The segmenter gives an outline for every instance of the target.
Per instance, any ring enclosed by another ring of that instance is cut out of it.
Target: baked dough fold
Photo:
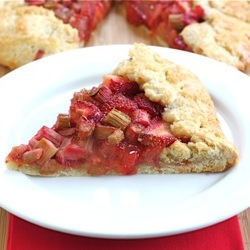
[[[181,34],[187,44],[192,48],[193,52],[213,58],[219,61],[224,62],[242,71],[247,71],[250,66],[250,38],[249,34],[250,28],[250,1],[245,1],[215,0],[211,1],[207,0],[196,0],[194,4],[201,5],[205,12],[205,21],[201,23],[194,23],[189,25],[184,28]]]
[[[113,73],[122,76],[127,76],[131,81],[136,81],[145,92],[145,94],[151,101],[158,102],[165,106],[165,110],[162,115],[163,119],[169,124],[172,134],[181,138],[190,138],[189,143],[184,143],[178,140],[169,147],[165,148],[161,154],[160,160],[161,170],[157,169],[153,170],[148,167],[141,167],[141,172],[147,171],[151,173],[160,171],[164,173],[210,172],[215,172],[222,171],[236,164],[238,160],[238,153],[235,147],[225,137],[221,129],[219,121],[216,114],[216,110],[212,100],[208,92],[205,87],[195,75],[187,69],[163,58],[152,51],[146,45],[140,44],[135,44],[135,47],[130,51],[129,58],[120,63]]]
[[[7,5],[4,5],[4,7],[0,8],[0,61],[1,65],[5,66],[11,69],[14,69],[32,61],[36,59],[37,54],[40,52],[44,55],[49,55],[71,49],[79,48],[79,39],[77,30],[73,28],[69,25],[64,23],[55,16],[53,12],[44,8],[35,6],[25,6],[17,2],[11,2]]]

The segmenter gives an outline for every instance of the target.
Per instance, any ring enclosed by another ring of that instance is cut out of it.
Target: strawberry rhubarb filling
[[[55,123],[51,128],[44,125],[29,142],[27,145],[23,144],[19,146],[13,147],[5,162],[14,162],[21,166],[33,164],[37,167],[40,174],[45,175],[55,173],[60,170],[70,168],[85,168],[88,175],[103,175],[109,173],[116,173],[124,175],[136,174],[139,164],[148,165],[159,168],[159,158],[163,148],[168,147],[178,139],[185,143],[187,139],[176,138],[171,132],[168,124],[162,118],[163,106],[148,99],[137,83],[120,76],[108,75],[104,79],[102,84],[89,90],[85,89],[75,92],[71,100],[69,112],[64,114],[59,114]]]
[[[126,11],[126,15],[128,22],[135,26],[145,26],[150,31],[152,38],[159,38],[170,47],[172,48],[184,50],[191,51],[191,49],[185,42],[180,34],[183,28],[188,25],[195,22],[202,22],[204,17],[204,12],[203,8],[199,5],[194,5],[193,0],[183,0],[161,1],[156,0],[150,1],[132,0],[134,1],[126,1],[125,5]]]
[[[72,0],[25,0],[26,3],[30,5],[41,6],[47,9],[54,11],[55,15],[60,19],[66,24],[70,24],[74,28],[78,30],[80,40],[86,43],[90,40],[91,34],[97,27],[98,25],[104,18],[110,9],[111,7],[111,1],[109,0],[76,1]]]

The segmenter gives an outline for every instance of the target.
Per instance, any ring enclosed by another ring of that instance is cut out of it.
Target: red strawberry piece
[[[137,144],[138,142],[138,138],[141,132],[141,131],[146,127],[138,123],[130,123],[125,132],[125,137],[128,142],[133,144]]]
[[[102,112],[100,110],[97,106],[92,103],[84,101],[78,101],[76,102],[71,104],[69,113],[71,122],[76,123],[74,124],[78,123],[80,118],[83,117],[95,123],[99,122],[103,116]]]
[[[144,145],[152,147],[166,147],[170,146],[173,142],[177,140],[177,138],[172,135],[169,128],[168,124],[167,124],[163,121],[156,121],[154,123],[142,130],[139,136],[138,140]]]
[[[126,6],[127,20],[133,24],[138,26],[143,24],[147,26],[148,28],[152,29],[159,23],[163,9],[163,5],[157,1],[127,1]],[[163,1],[167,3],[169,2],[167,1]]]
[[[136,172],[136,167],[139,157],[139,148],[136,146],[130,144],[124,143],[122,143],[114,145],[110,145],[107,141],[103,141],[99,146],[99,152],[103,159],[102,163],[103,162],[106,162],[106,165],[108,165],[110,169],[113,169],[119,173],[129,175],[127,174],[132,174]]]
[[[189,140],[192,138],[188,137],[177,137],[177,139],[183,143],[187,143],[191,141]]]
[[[196,22],[198,22],[202,21],[202,20],[204,16],[204,9],[200,6],[198,5],[196,6],[188,12],[186,12],[183,16],[183,23],[186,25]]]
[[[120,93],[116,93],[118,94],[113,95],[112,99],[100,106],[100,110],[104,113],[106,114],[112,110],[114,108],[120,111],[129,115],[132,112],[138,108],[136,103],[135,103],[127,97],[126,97]]]
[[[138,93],[141,92],[139,86],[136,82],[131,81],[127,78],[115,75],[109,75],[105,77],[104,81],[104,85],[108,87],[113,93],[121,93],[126,96],[133,96]]]
[[[119,153],[121,154],[120,156],[119,163],[116,165],[115,170],[119,173],[123,174],[124,175],[131,175],[136,173],[137,171],[137,167],[136,167],[138,160],[139,156],[139,152],[130,148],[126,148],[126,149]]]
[[[136,109],[138,110],[133,111],[131,115],[131,118],[133,123],[137,123],[142,125],[144,126],[148,126],[150,123],[150,117],[149,113],[145,110],[141,109]]]
[[[69,165],[69,162],[73,161],[77,161],[82,160],[86,157],[85,150],[85,149],[74,143],[72,143],[66,146],[62,149],[57,152],[56,157],[59,162],[64,165]]]
[[[164,107],[161,105],[157,103],[150,101],[143,93],[139,93],[141,94],[137,94],[134,98],[134,102],[138,105],[139,108],[147,111],[150,115],[155,116],[161,116],[161,114],[163,111]]]
[[[99,124],[97,124],[95,128],[93,136],[98,139],[101,140],[109,138],[107,137],[109,136],[117,130],[118,129],[112,126],[105,125]]]
[[[140,159],[142,160],[143,164],[147,164],[151,166],[159,167],[159,162],[160,154],[162,150],[162,147],[145,147],[141,155],[141,157]]]
[[[45,56],[45,52],[42,50],[38,50],[35,56],[34,60],[36,60],[40,59]]]

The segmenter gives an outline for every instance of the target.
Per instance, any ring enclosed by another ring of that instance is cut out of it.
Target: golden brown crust
[[[218,11],[226,15],[234,17],[241,20],[245,22],[249,22],[250,24],[250,1],[246,0],[239,0],[235,1],[229,0],[196,0],[194,1],[196,5],[200,5],[205,9],[207,18],[209,15],[215,11]]]
[[[65,24],[55,16],[53,12],[41,7],[17,5],[17,6],[10,5],[0,8],[0,48],[1,46],[0,55],[0,65],[3,65],[13,69],[32,61],[36,58],[37,51],[42,51],[44,55],[48,55],[67,50],[77,48],[79,47],[79,43],[78,32],[69,25]]]
[[[1,77],[8,73],[10,70],[6,67],[0,65],[0,77]]]
[[[244,71],[249,67],[250,63],[250,40],[249,36],[250,24],[244,22],[233,17],[227,16],[223,14],[218,12],[214,12],[209,18],[206,22],[200,23],[195,23],[188,26],[184,28],[181,34],[185,41],[192,49],[195,53],[207,56],[228,64],[242,71]]]
[[[62,169],[59,171],[53,171],[53,169],[45,171],[46,172],[41,173],[40,168],[39,166],[35,165],[29,165],[25,164],[17,165],[17,163],[11,160],[9,160],[6,164],[9,169],[12,170],[19,171],[28,175],[35,176],[85,176],[89,175],[86,170],[86,168],[87,167],[83,166],[80,168],[73,168],[67,167],[69,168]]]
[[[124,61],[115,69],[114,73],[123,76],[127,76],[130,80],[136,81],[145,92],[145,95],[152,101],[158,102],[165,106],[165,110],[162,118],[170,124],[171,132],[178,137],[191,137],[190,142],[186,144],[178,141],[173,144],[169,147],[164,149],[161,155],[161,161],[162,171],[168,173],[174,172],[178,173],[191,172],[213,172],[222,171],[236,164],[238,159],[238,154],[235,148],[224,136],[219,123],[214,105],[207,91],[201,82],[192,72],[161,57],[153,52],[147,46],[140,44],[136,44],[134,49],[130,50],[130,58]]]
[[[201,23],[196,23],[186,26],[181,33],[184,40],[192,49],[195,53],[207,56],[226,63],[242,71],[246,71],[250,64],[250,39],[249,35],[250,25],[249,21],[250,19],[250,5],[249,1],[239,1],[219,0],[215,1],[203,0],[196,0],[195,3],[201,5],[205,11],[205,21]]]

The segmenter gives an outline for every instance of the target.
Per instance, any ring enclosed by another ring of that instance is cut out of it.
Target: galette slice
[[[135,44],[134,48],[129,52],[129,58],[122,61],[112,73],[105,76],[101,85],[88,89],[83,89],[74,93],[70,101],[68,113],[58,115],[52,127],[42,126],[28,143],[13,147],[6,159],[6,164],[10,169],[17,170],[30,175],[59,176],[64,175],[69,176],[92,175],[124,175],[141,174],[218,172],[224,171],[237,164],[238,158],[238,151],[224,136],[220,126],[212,100],[204,86],[192,72],[167,60],[156,54],[148,47],[142,44]]]

